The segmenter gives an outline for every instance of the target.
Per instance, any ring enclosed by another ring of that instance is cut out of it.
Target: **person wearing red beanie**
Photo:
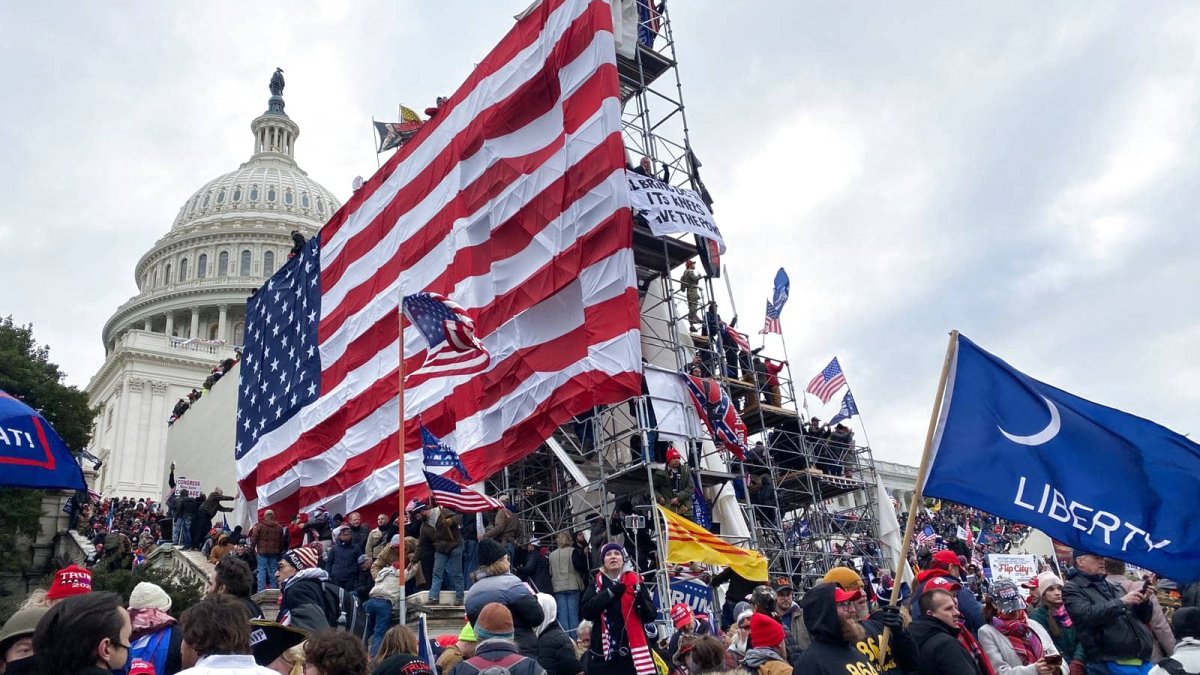
[[[680,515],[691,518],[694,489],[691,472],[678,449],[670,447],[666,455],[666,463],[663,469],[654,471],[653,483],[658,503]]]
[[[757,612],[750,617],[750,630],[748,638],[748,649],[742,662],[743,666],[760,675],[791,675],[793,668],[788,662],[785,643],[786,635],[782,625],[768,614]]]

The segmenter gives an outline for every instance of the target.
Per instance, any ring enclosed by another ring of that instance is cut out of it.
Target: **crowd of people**
[[[213,386],[222,379],[225,374],[234,367],[240,358],[240,351],[236,350],[237,356],[232,358],[226,358],[217,365],[213,366],[209,374],[199,388],[193,388],[184,398],[180,398],[173,407],[167,422],[168,426],[172,425],[181,417],[203,396],[209,393]]]
[[[784,576],[767,585],[741,577],[731,567],[717,573],[698,565],[674,568],[673,577],[699,581],[725,598],[711,616],[680,602],[661,609],[653,594],[653,542],[644,542],[618,507],[615,520],[595,522],[593,531],[560,534],[552,551],[524,532],[519,518],[506,507],[479,519],[414,499],[401,514],[379,514],[372,528],[356,512],[345,516],[320,511],[284,524],[269,511],[247,533],[223,531],[205,543],[214,566],[203,601],[174,618],[170,596],[154,584],[140,583],[127,599],[91,591],[90,569],[71,566],[57,572],[48,590],[32,592],[24,608],[6,619],[0,638],[7,669],[41,674],[107,670],[168,675],[195,668],[194,675],[225,669],[294,674],[311,668],[327,675],[384,675],[432,673],[431,660],[442,674],[473,675],[499,666],[514,674],[801,674],[866,673],[998,675],[1197,673],[1200,663],[1200,584],[1181,586],[1148,573],[1136,578],[1121,562],[1076,549],[1064,580],[1049,568],[1022,586],[1007,578],[975,585],[967,562],[951,548],[920,552],[917,578],[901,587],[900,603],[890,606],[875,575],[849,565],[834,567],[806,590]],[[459,632],[433,637],[424,659],[411,629],[396,622],[402,588],[409,596],[428,589],[425,605],[460,604],[466,621]],[[151,521],[158,504],[128,500],[105,501],[87,521],[112,520],[120,536]],[[276,620],[267,622],[252,593],[273,586],[281,590]],[[947,522],[968,513],[946,503]]]

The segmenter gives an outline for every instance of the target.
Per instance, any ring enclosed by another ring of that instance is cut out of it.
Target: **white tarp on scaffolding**
[[[659,436],[665,440],[674,439],[701,439],[701,429],[685,386],[679,372],[646,365],[644,371],[648,391],[656,420]]]

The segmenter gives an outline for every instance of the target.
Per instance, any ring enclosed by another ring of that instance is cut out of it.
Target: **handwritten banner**
[[[654,178],[626,171],[630,194],[631,206],[634,213],[645,217],[653,234],[659,238],[670,234],[691,233],[716,241],[721,255],[726,252],[725,243],[709,209],[696,192],[676,187]]]

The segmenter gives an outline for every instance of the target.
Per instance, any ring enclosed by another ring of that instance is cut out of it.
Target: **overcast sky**
[[[1200,5],[1192,3],[945,3],[671,2],[690,128],[730,251],[726,256],[743,328],[757,329],[776,267],[790,272],[793,296],[782,317],[793,374],[800,387],[835,354],[846,370],[878,459],[917,462],[949,329],[956,328],[1023,371],[1074,393],[1154,419],[1184,433],[1200,431],[1200,232],[1200,100]],[[246,160],[253,149],[249,121],[265,109],[268,79],[276,66],[285,68],[287,112],[301,127],[296,156],[302,167],[344,201],[353,178],[376,170],[370,118],[394,118],[397,102],[420,110],[437,95],[451,93],[507,29],[524,0],[273,3],[2,3],[0,11],[0,86],[5,102],[0,124],[0,313],[29,324],[74,385],[84,386],[103,361],[100,328],[117,306],[134,294],[133,265],[169,228],[180,206],[200,185]]]

